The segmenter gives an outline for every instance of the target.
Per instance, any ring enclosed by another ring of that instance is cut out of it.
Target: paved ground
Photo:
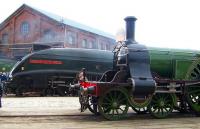
[[[125,120],[119,121],[107,121],[103,118],[99,116],[94,116],[89,112],[79,113],[79,107],[78,98],[74,97],[28,97],[24,98],[3,98],[3,108],[0,109],[0,129],[95,129],[105,129],[109,128],[118,129],[200,129],[200,118],[192,115],[185,115],[176,113],[172,114],[169,118],[165,119],[154,119],[148,115],[137,115],[134,113],[130,113],[130,117]]]

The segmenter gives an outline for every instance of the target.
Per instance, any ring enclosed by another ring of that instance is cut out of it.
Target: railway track
[[[136,113],[132,112],[128,113],[131,115],[125,120],[119,121],[106,121],[103,117],[99,116],[95,116],[88,111],[80,114],[79,107],[78,97],[25,97],[21,98],[11,97],[7,97],[3,99],[3,108],[0,108],[0,128],[3,129],[103,129],[105,128],[122,129],[167,129],[171,128],[176,129],[200,129],[200,117],[195,117],[190,114],[182,114],[175,112],[171,114],[169,118],[165,119],[154,119],[148,114],[137,115]]]
[[[169,118],[165,119],[153,119],[150,115],[146,114],[140,115],[131,115],[127,120],[117,121],[108,121],[103,118],[104,117],[99,116],[95,116],[91,114],[87,113],[89,114],[79,114],[57,115],[25,115],[17,116],[13,115],[7,116],[0,116],[0,121],[1,129],[37,129],[39,128],[46,129],[97,129],[109,128],[118,129],[169,129],[173,128],[174,129],[200,129],[200,118],[194,117],[190,115],[182,115],[177,113],[173,113]]]

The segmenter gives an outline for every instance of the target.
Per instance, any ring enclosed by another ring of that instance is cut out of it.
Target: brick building
[[[24,4],[19,8],[4,21],[0,25],[0,55],[9,55],[10,57],[14,56],[13,53],[14,49],[10,49],[14,46],[22,46],[20,47],[26,46],[23,44],[45,44],[52,45],[59,44],[64,47],[69,47],[84,48],[93,49],[112,50],[115,42],[114,36],[110,35],[106,33],[90,27],[81,24],[61,17],[47,12],[39,9],[36,9],[25,4]]]

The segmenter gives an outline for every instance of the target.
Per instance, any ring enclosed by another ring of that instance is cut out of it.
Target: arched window
[[[87,48],[87,41],[88,40],[84,39],[82,41],[82,48]]]
[[[44,29],[44,38],[43,36],[44,40],[45,41],[49,41],[47,42],[54,40],[54,36],[55,36],[51,30],[50,29],[46,29],[45,31]]]
[[[98,49],[98,45],[97,42],[93,41],[92,45],[93,43],[93,49]]]
[[[73,44],[73,37],[70,35],[68,38],[68,42],[69,44]]]
[[[73,44],[75,44],[75,36],[71,35],[69,35],[68,38],[68,43],[72,45]]]
[[[97,43],[93,40],[92,40],[88,42],[88,48],[93,49],[97,49]]]
[[[28,22],[22,22],[21,25],[20,30],[22,35],[27,35],[28,34],[30,30],[30,26]]]
[[[2,44],[4,44],[8,43],[8,35],[9,34],[6,33],[2,34],[2,42],[1,40]]]
[[[2,34],[2,44],[7,44],[8,43],[9,37],[7,33],[3,33],[5,34]]]
[[[74,32],[69,31],[67,34],[67,43],[71,45],[77,44],[76,43],[76,33]]]
[[[98,43],[98,49],[102,50],[103,48],[102,43]]]
[[[94,42],[90,41],[88,43],[88,48],[91,48],[89,49],[93,48],[93,43]]]
[[[110,50],[110,45],[108,44],[106,44],[106,50]]]
[[[106,50],[106,45],[104,44],[102,44],[102,49],[101,47],[102,50]]]

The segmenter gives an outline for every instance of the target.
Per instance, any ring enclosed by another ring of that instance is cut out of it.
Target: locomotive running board
[[[162,86],[156,86],[156,90],[155,93],[182,93],[182,90],[181,89],[194,85],[199,86],[200,88],[200,85],[197,84],[200,84],[200,81],[198,80],[190,80],[186,81],[176,80],[165,80],[172,83],[169,84],[171,85],[164,85],[166,86],[160,85]],[[176,89],[178,88],[179,90]],[[184,91],[185,93],[185,90]]]

